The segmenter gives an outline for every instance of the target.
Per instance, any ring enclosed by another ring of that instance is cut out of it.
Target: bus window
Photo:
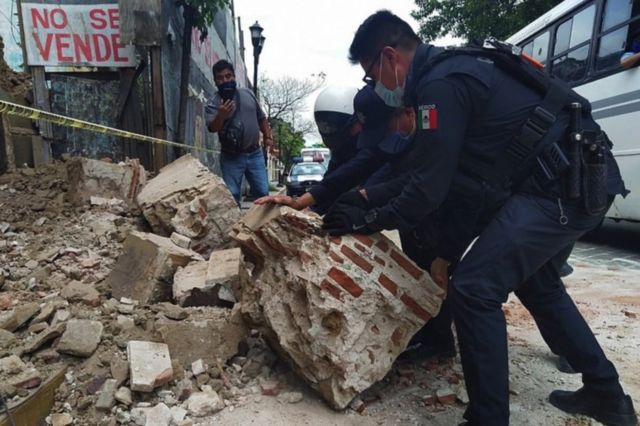
[[[522,48],[524,53],[531,57],[533,57],[533,41],[532,41],[528,43]]]
[[[542,63],[545,63],[547,59],[550,35],[551,34],[547,31],[534,39],[533,46],[532,57],[536,60]]]
[[[556,38],[554,50],[554,55],[565,51],[569,49],[570,38],[572,23],[571,19],[558,26],[556,33]]]
[[[593,31],[593,26],[595,14],[595,4],[577,13],[574,17],[571,31],[570,48],[574,47],[583,42],[591,38]]]
[[[556,30],[556,38],[553,54],[555,58],[552,63],[551,71],[552,73],[570,84],[585,79],[587,70],[590,45],[590,41],[593,31],[596,6],[592,4],[558,26]]]
[[[596,70],[599,71],[618,66],[622,55],[625,51],[626,40],[627,40],[628,27],[627,26],[603,36],[600,40],[596,61]]]
[[[586,76],[586,72],[588,63],[589,44],[571,51],[567,54],[563,55],[555,60],[553,62],[552,70],[554,75],[569,83],[581,80]]]
[[[610,28],[631,18],[631,13],[634,1],[632,0],[607,0],[604,9],[602,26],[601,31],[605,31]]]
[[[640,6],[640,0],[607,0],[604,7],[602,20],[601,31],[604,35],[599,38],[598,49],[595,66],[597,71],[601,71],[618,67],[620,63],[620,59],[623,54],[630,49],[632,35],[637,31],[640,21],[632,19],[638,17]],[[620,26],[625,23],[628,25]]]

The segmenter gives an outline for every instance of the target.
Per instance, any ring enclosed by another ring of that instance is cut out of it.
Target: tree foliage
[[[200,31],[202,41],[208,36],[208,28],[213,22],[216,12],[229,6],[231,0],[176,0],[176,5],[184,8],[183,10],[185,14],[192,14],[192,27],[196,28]]]
[[[280,158],[287,172],[291,166],[293,161],[293,157],[300,155],[300,151],[305,145],[304,135],[302,132],[294,130],[293,126],[288,122],[281,119],[271,119],[270,124],[275,141],[276,146],[280,153]]]
[[[276,79],[265,77],[261,78],[260,87],[261,99],[268,119],[273,120],[282,120],[290,123],[295,130],[306,133],[313,128],[313,124],[302,118],[301,113],[306,111],[306,101],[311,94],[323,86],[326,76],[323,72],[304,79],[287,76]]]
[[[305,119],[301,114],[307,110],[307,101],[310,95],[322,87],[326,77],[323,72],[304,79],[287,76],[276,79],[272,79],[265,76],[260,80],[260,88],[261,100],[274,137],[274,142],[280,153],[280,159],[283,163],[287,171],[291,165],[293,157],[297,156],[305,145],[305,136],[317,131],[315,124],[312,120]]]
[[[481,40],[489,36],[504,40],[563,0],[415,0],[417,10],[413,11],[412,15],[420,24],[419,34],[426,42],[448,35],[463,38],[468,41]]]

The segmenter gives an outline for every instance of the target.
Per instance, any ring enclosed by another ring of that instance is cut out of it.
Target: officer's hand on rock
[[[273,196],[266,196],[259,198],[255,200],[254,204],[259,205],[272,204],[289,206],[290,207],[297,210],[300,210],[304,207],[299,205],[297,198],[292,197],[284,195],[277,195]]]
[[[448,284],[448,280],[449,274],[448,272],[449,262],[444,259],[437,257],[432,263],[430,269],[430,274],[433,281],[441,287],[445,289]]]
[[[342,194],[333,205],[337,205],[343,204],[342,205],[352,206],[364,209],[370,209],[369,203],[364,190],[352,190]]]
[[[335,203],[323,217],[323,229],[333,236],[338,236],[348,234],[370,234],[379,231],[376,222],[368,217],[373,213],[377,217],[375,210],[370,210],[363,208],[346,204],[341,204]]]
[[[228,118],[232,112],[235,106],[235,102],[232,100],[227,100],[223,101],[219,108],[218,114],[224,119]]]

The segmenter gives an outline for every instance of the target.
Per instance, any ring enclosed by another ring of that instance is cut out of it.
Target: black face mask
[[[229,81],[217,86],[218,92],[223,100],[227,101],[228,100],[234,99],[237,88],[237,84],[236,81]]]

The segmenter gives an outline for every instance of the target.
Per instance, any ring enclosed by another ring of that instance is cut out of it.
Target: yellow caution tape
[[[161,144],[179,147],[190,150],[195,150],[217,154],[217,151],[201,147],[197,147],[181,143],[169,141],[149,136],[126,131],[65,116],[24,106],[2,100],[0,100],[0,113],[4,113],[34,120],[40,120],[50,122],[57,125],[82,129],[98,133],[105,134],[127,138],[155,144]]]

